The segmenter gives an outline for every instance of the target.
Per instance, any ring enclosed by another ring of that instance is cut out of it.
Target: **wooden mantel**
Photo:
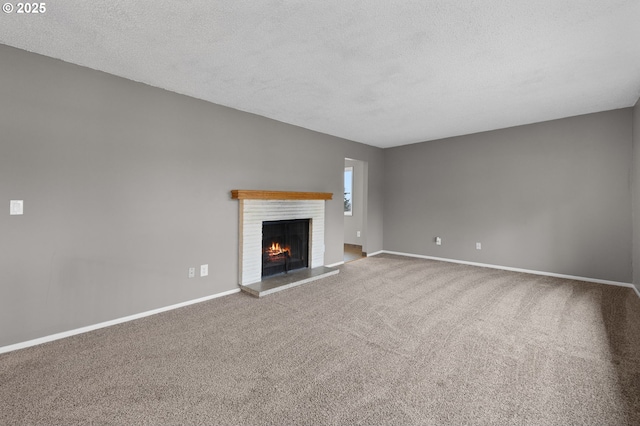
[[[232,199],[237,199],[241,200],[246,199],[275,200],[331,200],[333,193],[317,192],[300,192],[278,191],[250,190],[232,190],[231,195]]]

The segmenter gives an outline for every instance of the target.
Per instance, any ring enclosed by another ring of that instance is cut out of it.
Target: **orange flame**
[[[282,255],[282,254],[290,252],[290,248],[285,246],[281,246],[279,243],[273,242],[270,247],[269,247],[265,250],[268,255],[271,256],[275,256]]]

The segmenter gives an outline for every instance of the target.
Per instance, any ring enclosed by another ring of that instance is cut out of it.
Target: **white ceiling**
[[[60,0],[47,2],[44,15],[0,14],[0,43],[35,52],[204,100],[382,148],[612,109],[633,106],[640,95],[640,0],[400,0],[300,0],[82,1]]]

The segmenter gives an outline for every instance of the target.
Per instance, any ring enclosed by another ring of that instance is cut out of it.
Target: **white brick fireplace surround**
[[[262,281],[262,226],[264,221],[303,219],[310,219],[309,248],[310,269],[324,266],[325,201],[332,198],[332,193],[232,190],[232,198],[239,200],[239,285],[245,286]]]

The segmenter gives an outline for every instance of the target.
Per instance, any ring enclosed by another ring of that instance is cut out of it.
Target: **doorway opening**
[[[345,263],[366,257],[367,192],[368,170],[368,163],[363,161],[349,158],[345,158],[343,179],[344,187],[344,245],[343,260]]]

